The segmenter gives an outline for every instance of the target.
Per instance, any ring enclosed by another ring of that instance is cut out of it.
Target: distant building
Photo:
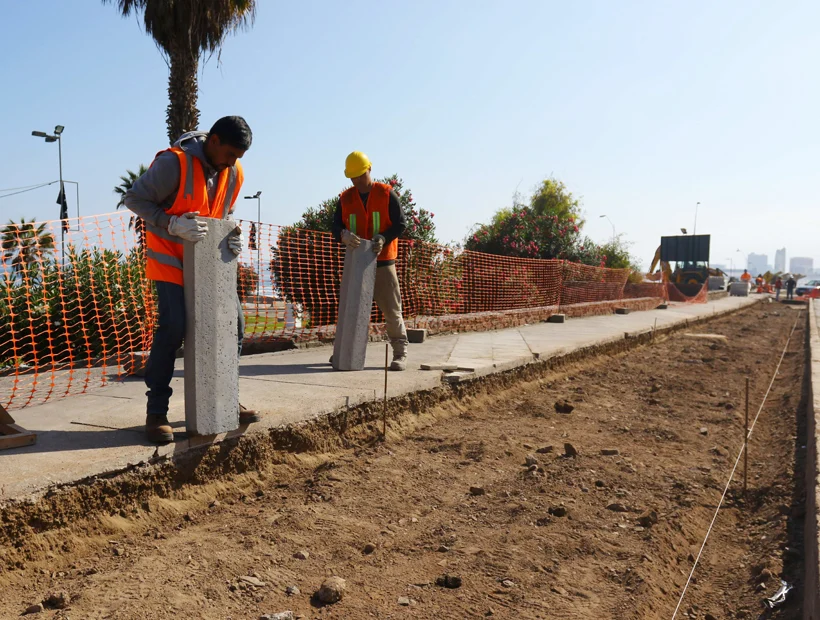
[[[786,269],[786,247],[776,250],[775,260],[774,267],[775,272],[784,272]]]
[[[790,261],[790,271],[795,274],[810,275],[813,273],[813,258],[809,257],[793,257]]]
[[[751,253],[748,255],[747,268],[752,275],[764,274],[768,269],[768,255]]]

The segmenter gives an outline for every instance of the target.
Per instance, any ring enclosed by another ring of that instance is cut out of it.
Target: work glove
[[[227,243],[228,247],[235,256],[239,256],[242,251],[244,243],[244,236],[240,229],[233,234],[228,237]]]
[[[344,228],[341,233],[341,240],[344,245],[349,249],[354,249],[358,247],[361,243],[361,239],[350,231]]]
[[[371,248],[374,253],[378,255],[382,251],[385,244],[385,238],[380,234],[378,234],[373,237],[371,241],[372,245]]]
[[[196,217],[200,212],[189,212],[179,216],[171,216],[168,228],[168,232],[185,240],[195,243],[201,240],[206,236],[208,228],[206,222],[197,220]]]

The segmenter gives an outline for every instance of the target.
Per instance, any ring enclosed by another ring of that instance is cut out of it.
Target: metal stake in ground
[[[748,440],[749,430],[748,426],[749,422],[749,398],[750,380],[748,376],[746,379],[746,395],[745,418],[744,450],[744,480],[743,487],[744,499],[746,498],[747,488],[747,476],[748,454]]]
[[[383,440],[387,441],[386,440],[386,431],[387,409],[387,395],[388,373],[388,344],[386,341],[385,346],[385,354],[384,377],[384,386],[383,409]]]

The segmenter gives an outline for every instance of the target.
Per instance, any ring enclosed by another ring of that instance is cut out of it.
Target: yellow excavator
[[[725,275],[721,270],[708,267],[709,235],[703,235],[704,241],[699,240],[697,236],[675,237],[663,237],[661,245],[657,249],[646,276],[648,280],[669,282],[678,285],[701,285],[706,282],[709,276],[720,276]],[[654,272],[659,265],[660,272]],[[674,263],[675,269],[671,268]]]

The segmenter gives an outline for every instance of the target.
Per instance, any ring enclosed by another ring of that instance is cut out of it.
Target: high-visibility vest
[[[180,177],[179,188],[174,203],[166,212],[170,216],[179,216],[185,213],[198,211],[200,216],[219,219],[226,218],[233,210],[233,206],[239,194],[244,178],[242,167],[238,160],[233,167],[227,168],[219,174],[217,188],[213,203],[210,203],[202,163],[198,158],[177,147],[173,147],[168,150],[178,155],[180,166]],[[146,277],[151,280],[168,282],[183,285],[183,250],[182,239],[169,233],[167,229],[154,226],[145,221],[146,237]]]
[[[387,184],[373,183],[365,206],[356,188],[352,187],[342,193],[341,198],[342,219],[347,229],[359,236],[370,240],[376,234],[381,234],[391,226],[389,207],[391,187]],[[398,240],[396,238],[385,246],[377,258],[380,261],[397,259],[398,253]],[[373,213],[379,213],[379,231],[373,231]],[[351,222],[351,216],[355,216],[355,228]]]

